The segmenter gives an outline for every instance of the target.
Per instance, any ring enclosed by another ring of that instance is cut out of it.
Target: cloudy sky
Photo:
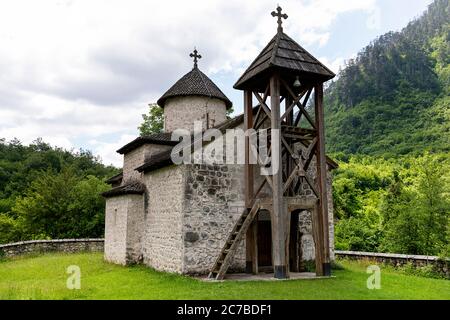
[[[26,144],[40,137],[51,144],[70,149],[86,148],[100,156],[105,164],[121,165],[121,158],[114,151],[136,137],[142,113],[146,112],[148,103],[156,101],[174,82],[191,69],[192,63],[188,55],[196,45],[203,58],[199,63],[200,68],[218,85],[233,102],[236,114],[242,112],[241,93],[231,88],[239,76],[276,32],[276,20],[269,15],[278,2],[263,0],[182,1],[122,0],[42,0],[38,1],[0,0],[0,138],[12,139],[16,137]],[[431,0],[278,0],[289,17],[284,23],[284,31],[336,72],[343,63],[376,37],[390,30],[399,30],[426,9]]]

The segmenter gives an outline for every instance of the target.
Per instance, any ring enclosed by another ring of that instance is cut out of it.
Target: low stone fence
[[[450,276],[449,268],[450,262],[450,258],[444,259],[435,256],[413,255],[400,254],[382,253],[363,252],[347,251],[342,251],[336,250],[335,254],[337,258],[344,258],[358,260],[369,260],[387,264],[391,265],[395,267],[400,267],[410,262],[414,267],[422,267],[428,265],[433,265],[434,269],[438,272],[448,277]]]
[[[12,257],[20,255],[34,253],[57,252],[65,252],[70,253],[90,251],[91,252],[102,252],[104,249],[104,239],[57,239],[53,240],[39,240],[25,241],[0,245],[0,257]]]

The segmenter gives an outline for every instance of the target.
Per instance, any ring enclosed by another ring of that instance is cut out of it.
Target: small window
[[[114,209],[113,220],[113,225],[115,226],[116,225],[117,215],[117,209],[118,208]]]

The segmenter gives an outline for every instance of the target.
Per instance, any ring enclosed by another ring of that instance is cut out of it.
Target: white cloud
[[[137,137],[133,136],[135,135],[122,134],[119,139],[115,142],[109,143],[97,140],[91,140],[88,142],[96,154],[99,155],[103,163],[109,165],[111,164],[117,167],[121,167],[123,165],[123,161],[122,156],[115,152],[120,148]]]
[[[267,0],[219,0],[196,2],[189,1],[107,0],[77,1],[65,0],[48,0],[34,1],[17,0],[0,2],[0,137],[10,138],[17,137],[27,144],[38,137],[63,147],[70,148],[78,141],[96,140],[90,146],[107,162],[120,163],[114,151],[137,134],[136,128],[141,120],[140,114],[147,111],[147,103],[155,101],[173,82],[190,69],[189,52],[195,44],[204,57],[200,62],[202,69],[211,73],[222,73],[234,80],[259,52],[276,31],[276,21],[269,13],[274,9],[274,2]],[[328,42],[331,26],[341,13],[359,11],[371,15],[377,8],[375,0],[287,0],[279,3],[290,17],[283,23],[287,32],[305,46],[323,46]],[[117,135],[118,143],[109,143],[101,140],[104,135]]]
[[[326,57],[320,57],[319,60],[323,64],[336,74],[340,71],[340,69],[344,67],[347,59],[346,59],[342,57],[338,57],[332,60],[331,60]],[[352,57],[354,56],[353,54]]]

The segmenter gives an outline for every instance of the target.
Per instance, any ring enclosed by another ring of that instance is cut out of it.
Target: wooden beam
[[[264,179],[258,188],[255,194],[255,198],[257,198],[257,197],[263,188],[264,186],[267,182],[267,181],[268,180]]]
[[[252,202],[253,198],[254,172],[253,173],[254,166],[250,162],[250,153],[252,152],[250,146],[250,137],[246,135],[245,140],[245,165],[244,169],[245,181],[245,200],[247,208],[252,208]],[[244,126],[245,130],[252,129],[253,127],[253,122],[252,93],[249,91],[244,91]]]
[[[297,102],[296,104],[299,108],[301,113],[303,113],[313,128],[315,129],[315,125],[313,120],[311,118],[308,113],[305,109],[306,105],[306,102],[304,107],[301,103]],[[295,93],[292,90],[287,84],[284,80],[281,80],[284,85],[285,88],[291,96],[295,99],[296,97]]]
[[[286,110],[284,114],[282,115],[281,120],[283,121],[284,118],[289,117],[287,116],[293,114],[293,109],[297,104],[299,101],[305,94],[308,90],[305,90],[301,92],[301,93],[297,98],[293,99],[287,99],[286,97]],[[293,121],[288,121],[288,125],[293,125]],[[288,101],[293,101],[289,104],[288,105]]]
[[[256,216],[252,223],[252,227],[251,230],[253,234],[253,245],[252,250],[253,254],[252,265],[252,273],[254,274],[258,274],[258,239],[258,216]]]
[[[321,224],[320,220],[319,205],[316,205],[314,209],[311,213],[312,217],[312,225],[313,237],[315,248],[315,259],[316,275],[320,276],[324,275],[323,262],[323,237],[321,236],[322,232],[320,225]]]
[[[288,126],[292,126],[293,125],[294,117],[294,110],[293,112],[294,103],[293,99],[289,97],[286,97],[285,102],[285,108],[286,122]],[[286,168],[288,175],[294,168],[294,161],[291,157],[287,156],[287,159]],[[290,183],[289,185],[289,190],[287,195],[289,196],[293,196],[294,195],[294,191]],[[289,145],[293,147],[293,143],[291,139],[289,139]]]
[[[247,209],[251,208],[253,204],[254,194],[254,165],[250,164],[250,153],[252,152],[250,146],[250,137],[246,135],[245,140],[245,163],[244,167],[245,185],[245,205]],[[250,227],[246,234],[246,271],[250,274],[253,270],[253,262],[255,258],[255,253],[253,249],[255,240],[253,231]],[[247,90],[244,93],[244,124],[245,130],[251,129],[253,126],[253,111],[252,92]]]
[[[278,74],[273,74],[270,79],[271,113],[271,139],[272,161],[272,168],[277,169],[272,176],[273,192],[273,198],[272,231],[274,278],[284,279],[288,277],[288,268],[286,258],[286,234],[288,233],[286,229],[286,212],[284,212],[282,171],[281,136],[280,101],[280,79]],[[279,136],[274,135],[278,130]],[[274,168],[275,164],[280,167]]]
[[[257,99],[260,105],[263,109],[269,118],[271,118],[271,110],[270,110],[265,102],[257,92],[253,92],[254,95]]]
[[[314,155],[315,154],[314,149],[316,147],[317,143],[317,137],[315,137],[307,148],[305,158],[304,170],[307,171]]]
[[[260,126],[265,122],[268,117],[267,114],[264,114],[262,118],[254,127],[255,130],[259,129]]]
[[[283,189],[283,193],[285,193],[290,186],[292,182],[293,182],[295,177],[297,176],[298,172],[298,167],[296,167],[291,173],[284,185]]]
[[[257,122],[258,122],[260,114],[261,114],[261,107],[258,107],[258,110],[256,116],[254,118],[253,123],[252,125],[254,129],[255,127]]]
[[[303,108],[306,108],[306,105],[308,101],[313,89],[311,88],[307,93],[307,94],[303,102]],[[294,126],[297,126],[299,123],[301,118],[302,112],[298,112],[298,113],[294,122]]]
[[[321,254],[323,255],[323,275],[327,276],[331,275],[329,243],[328,213],[327,188],[327,168],[325,152],[325,138],[324,121],[323,98],[323,84],[319,84],[315,86],[315,116],[317,132],[316,162],[317,168],[317,179],[319,187],[319,202],[318,211],[319,215],[318,219],[320,236],[323,240],[323,246]]]

